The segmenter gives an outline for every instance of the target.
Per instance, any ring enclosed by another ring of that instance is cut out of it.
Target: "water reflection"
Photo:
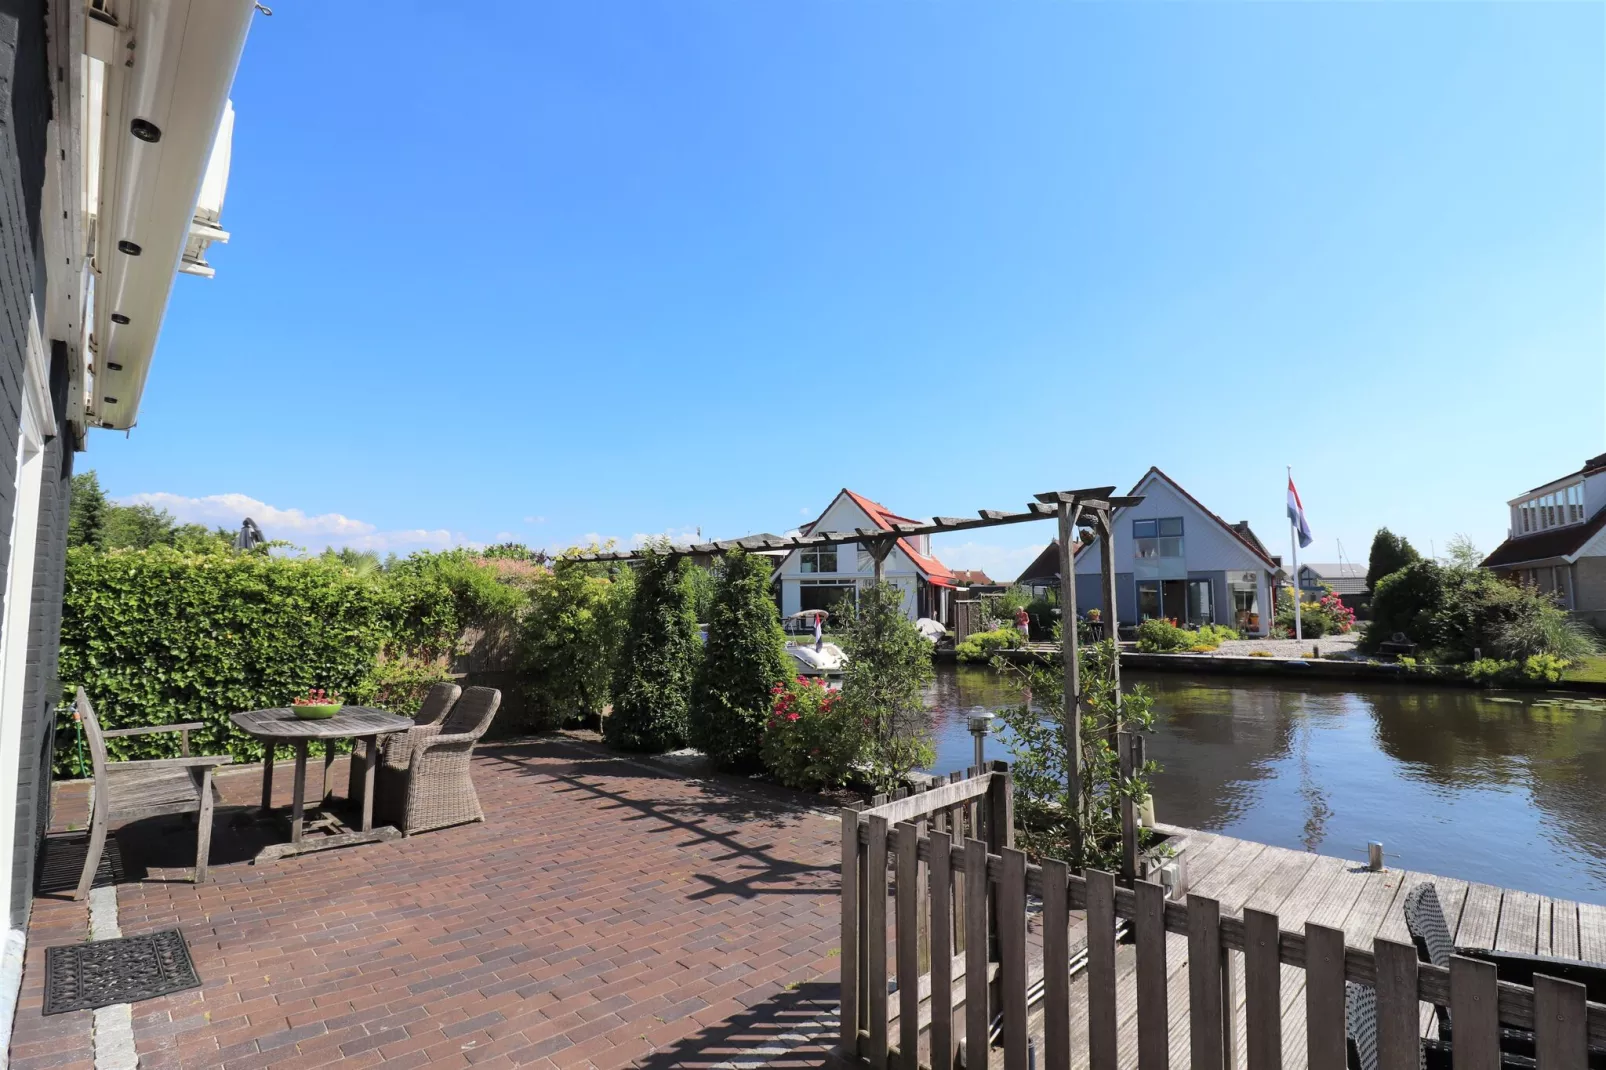
[[[1289,847],[1361,859],[1368,840],[1382,840],[1394,866],[1606,903],[1606,703],[1556,694],[1522,697],[1455,689],[1359,688],[1313,681],[1293,689],[1290,682],[1132,674],[1156,696],[1157,723],[1149,753],[1165,768],[1156,780],[1157,808],[1162,819]],[[941,667],[932,691],[938,744],[937,770],[961,769],[972,761],[966,718],[973,710],[998,708],[1014,700],[1005,682],[986,669]],[[1009,758],[1001,739],[988,739],[987,757]]]

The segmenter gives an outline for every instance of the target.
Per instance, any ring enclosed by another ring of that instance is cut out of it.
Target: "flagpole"
[[[1294,605],[1295,627],[1295,639],[1302,642],[1302,630],[1298,576],[1298,532],[1295,517],[1289,516],[1292,570],[1291,577],[1291,591]],[[1287,466],[1288,485],[1292,487],[1291,466]]]

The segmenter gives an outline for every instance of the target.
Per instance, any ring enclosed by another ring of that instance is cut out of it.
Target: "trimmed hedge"
[[[59,675],[68,702],[79,684],[89,693],[104,729],[194,721],[207,725],[191,739],[194,753],[229,753],[238,761],[260,760],[263,745],[235,729],[227,716],[234,712],[282,705],[314,686],[340,692],[350,702],[374,699],[376,661],[390,633],[394,599],[383,585],[333,562],[246,554],[188,554],[167,548],[103,553],[81,547],[67,551]],[[110,740],[107,747],[114,760],[177,755],[177,733]],[[77,775],[75,731],[69,715],[58,716],[56,774]]]

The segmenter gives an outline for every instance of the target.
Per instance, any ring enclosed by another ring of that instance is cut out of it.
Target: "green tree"
[[[87,546],[102,548],[104,541],[103,529],[108,502],[100,486],[96,472],[92,469],[72,476],[71,483],[68,528],[68,547]]]
[[[931,647],[904,613],[903,592],[895,584],[884,582],[864,588],[839,640],[848,659],[840,697],[848,712],[866,725],[869,739],[866,757],[871,778],[878,792],[894,789],[908,772],[929,764],[934,759],[930,716],[924,704],[924,688],[932,680]]]
[[[155,546],[172,545],[175,526],[174,518],[166,511],[146,504],[124,505],[111,504],[105,510],[102,528],[104,549],[147,549]]]
[[[1112,743],[1116,730],[1152,731],[1152,698],[1140,684],[1117,700],[1117,686],[1113,678],[1114,643],[1104,641],[1081,648],[1080,678],[1084,699],[1079,738],[1083,788],[1077,801],[1070,798],[1066,724],[1067,716],[1061,666],[1038,661],[1015,665],[998,660],[994,665],[1012,681],[1020,701],[999,714],[1010,730],[1008,746],[1012,754],[1017,828],[1020,845],[1030,852],[1063,859],[1074,868],[1118,869],[1121,857],[1120,802],[1126,798],[1141,800],[1158,765],[1149,761],[1129,779],[1121,778],[1118,751]],[[1081,849],[1077,851],[1074,815],[1080,813]]]
[[[669,554],[667,545],[649,549],[638,570],[628,625],[613,678],[613,712],[604,722],[604,736],[611,745],[628,750],[660,752],[682,745],[686,733],[691,687],[698,655],[697,627],[689,571],[693,567],[684,556]]]
[[[551,573],[533,587],[531,608],[522,630],[519,658],[525,697],[534,717],[530,728],[541,730],[556,727],[573,720],[599,717],[609,699],[611,678],[629,616],[634,574],[627,566],[611,570],[607,566],[558,560]]]
[[[1378,530],[1371,545],[1366,583],[1368,590],[1375,593],[1381,580],[1411,563],[1421,560],[1421,556],[1404,537],[1393,534],[1387,527]]]
[[[727,555],[718,571],[707,619],[708,636],[694,684],[688,734],[690,744],[708,754],[722,767],[750,770],[758,767],[763,730],[774,701],[773,688],[786,682],[791,675],[785,637],[770,590],[770,560],[738,552]]]

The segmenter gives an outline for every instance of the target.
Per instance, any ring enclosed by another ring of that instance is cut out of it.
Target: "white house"
[[[1507,539],[1485,559],[1482,566],[1518,582],[1552,594],[1561,605],[1599,624],[1606,623],[1606,498],[1606,453],[1587,460],[1581,469],[1533,489],[1508,501],[1510,524]]]
[[[1188,624],[1214,623],[1230,625],[1244,634],[1265,635],[1272,625],[1272,596],[1282,569],[1245,522],[1229,525],[1157,468],[1151,468],[1128,493],[1144,497],[1140,505],[1114,510],[1113,521],[1118,616],[1120,624],[1134,624],[1150,618],[1169,618]],[[1093,607],[1104,608],[1100,585],[1100,549],[1097,539],[1079,549],[1075,561],[1077,608],[1080,614]]]
[[[810,609],[834,610],[844,599],[856,603],[858,589],[873,583],[874,563],[870,554],[857,543],[794,549],[783,560],[775,574],[779,583],[782,616]],[[901,537],[884,562],[883,577],[903,589],[905,610],[911,618],[929,617],[946,622],[949,616],[954,579],[950,570],[931,554],[928,535]],[[804,534],[872,528],[891,531],[894,522],[915,523],[858,494],[844,488],[818,518],[801,529]]]
[[[229,238],[219,226],[232,125],[228,96],[256,5],[252,0],[178,0],[137,4],[121,0],[0,0],[0,299],[0,766],[0,882],[8,896],[0,961],[0,1030],[11,1033],[36,867],[49,818],[55,711],[62,689],[57,673],[70,482],[76,453],[85,449],[90,428],[132,429],[177,271],[207,276],[206,246]]]

